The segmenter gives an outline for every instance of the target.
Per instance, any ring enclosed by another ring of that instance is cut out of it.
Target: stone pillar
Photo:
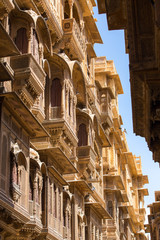
[[[63,223],[63,192],[61,190],[60,194],[61,206],[61,210],[60,208],[61,213],[59,214],[61,214],[60,218],[62,223]]]
[[[65,89],[65,115],[67,120],[68,118],[68,109],[69,105],[68,102],[69,88],[67,83],[66,82]]]
[[[93,226],[92,231],[92,239],[95,240],[95,226]]]
[[[61,96],[61,118],[64,118],[65,106],[65,84],[63,79],[61,82],[62,89]]]
[[[68,228],[71,229],[71,209],[70,207],[68,214]]]
[[[73,18],[73,6],[74,0],[68,0],[69,5],[70,9],[70,18]]]
[[[65,223],[64,223],[67,228],[68,226],[68,215],[67,206],[65,209],[65,214],[64,212],[65,216]]]
[[[55,215],[58,220],[59,212],[59,206],[58,208],[59,202],[59,195],[58,188],[56,185],[56,197],[55,195],[56,200],[55,198],[56,202],[55,205],[56,203],[55,209],[56,207],[55,212],[56,210]]]
[[[32,43],[33,33],[32,35],[33,31],[33,27],[31,24],[30,29],[28,33],[28,53],[32,53]]]
[[[85,223],[83,222],[81,226],[82,226],[81,230],[82,228],[82,239],[85,240]]]
[[[72,211],[71,209],[72,213],[72,229],[71,233],[72,237],[71,239],[73,240],[77,240],[78,238],[78,229],[77,231],[78,227],[77,214],[77,209],[75,201],[73,201],[72,204]]]
[[[36,203],[37,189],[38,191],[37,186],[37,170],[36,170],[33,182],[33,216],[36,217]]]
[[[39,176],[39,190],[37,190],[41,192],[40,193],[38,197],[39,197],[39,204],[40,208],[39,213],[39,217],[41,220],[42,212],[42,192],[43,184],[43,180],[42,176]]]
[[[77,102],[77,98],[75,95],[73,98],[73,120],[74,128],[73,128],[76,133],[76,108]]]
[[[42,66],[43,56],[43,46],[39,46],[39,62],[40,66]]]

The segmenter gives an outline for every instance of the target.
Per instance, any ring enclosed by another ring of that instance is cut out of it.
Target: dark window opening
[[[26,28],[20,28],[19,30],[18,28],[17,34],[15,39],[15,43],[18,48],[22,54],[24,54],[28,52],[28,41]]]
[[[54,80],[53,78],[51,89],[51,107],[60,107],[61,105],[61,97],[62,87],[60,81],[60,79],[56,78]]]
[[[78,132],[78,138],[79,142],[78,140],[78,146],[84,146],[88,145],[88,136],[86,128],[86,125],[82,123],[83,124],[80,124]]]

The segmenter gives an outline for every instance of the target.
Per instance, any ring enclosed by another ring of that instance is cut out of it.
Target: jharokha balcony
[[[63,24],[64,37],[66,49],[69,49],[69,54],[72,60],[74,59],[78,59],[81,61],[84,59],[85,55],[86,44],[85,43],[85,39],[81,31],[80,32],[80,28],[77,23],[75,19],[73,18],[67,18],[69,19],[64,19],[62,24]]]
[[[38,104],[37,101],[40,105],[40,101],[39,96],[43,93],[44,89],[45,79],[45,74],[43,70],[32,55],[33,54],[23,54],[21,55],[15,56],[11,58],[11,66],[14,71],[15,75],[15,80],[13,84],[14,91],[18,93],[18,94],[22,100],[27,106],[28,108],[32,109],[34,114],[38,115],[38,113],[40,110],[40,106],[36,105]],[[40,117],[40,119],[42,118],[44,117]],[[43,112],[42,114],[39,115],[43,115]]]
[[[94,150],[93,150],[91,146],[80,146],[76,148],[78,149],[77,150],[78,162],[80,170],[82,170],[82,173],[84,169],[85,171],[86,166],[90,166],[91,168],[95,169],[96,159],[96,154]]]

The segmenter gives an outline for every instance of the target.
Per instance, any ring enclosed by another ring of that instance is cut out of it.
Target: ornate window
[[[60,81],[60,79],[56,78],[52,80],[51,91],[51,107],[60,107],[61,105],[61,97],[62,87]]]
[[[15,39],[15,43],[22,54],[27,53],[28,51],[28,43],[27,32],[26,28],[21,28],[17,30],[17,34]]]
[[[88,143],[88,136],[86,128],[86,125],[82,123],[82,124],[79,125],[78,136],[78,141],[79,139],[78,143],[78,146],[86,146]]]

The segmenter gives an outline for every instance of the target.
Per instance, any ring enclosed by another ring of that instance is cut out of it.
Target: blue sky
[[[98,14],[97,8],[94,8],[94,16],[97,20],[97,26],[101,35],[104,44],[95,44],[95,49],[97,56],[106,56],[108,60],[114,60],[117,72],[119,74],[121,81],[123,87],[124,93],[123,95],[119,95],[119,112],[122,117],[123,121],[123,128],[125,128],[127,132],[126,136],[129,148],[131,152],[137,156],[141,156],[143,174],[148,176],[149,180],[149,184],[145,185],[144,187],[149,189],[149,196],[145,198],[145,207],[154,201],[154,191],[160,190],[160,183],[158,180],[160,171],[158,163],[154,163],[152,159],[152,154],[149,150],[145,141],[145,139],[135,135],[133,132],[132,114],[131,101],[129,77],[129,59],[128,54],[125,53],[125,49],[124,30],[118,30],[108,31],[107,20],[105,14]],[[150,212],[148,208],[147,213]]]

